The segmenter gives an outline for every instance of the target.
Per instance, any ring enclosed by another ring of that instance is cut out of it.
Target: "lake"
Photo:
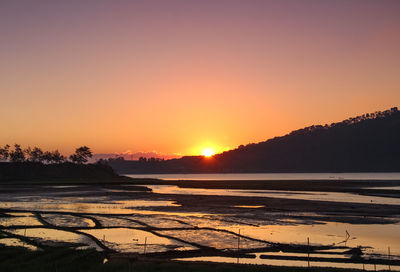
[[[126,176],[133,178],[152,178],[166,180],[242,180],[400,180],[400,173],[390,173],[384,172],[386,173],[225,173],[203,174],[127,174]]]

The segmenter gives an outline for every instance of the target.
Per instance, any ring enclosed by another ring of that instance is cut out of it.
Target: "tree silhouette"
[[[61,154],[59,154],[61,153],[57,150],[50,152],[51,161],[54,163],[61,163],[66,161],[66,157]]]
[[[19,144],[15,144],[14,146],[14,150],[9,152],[9,157],[11,162],[24,162],[25,158],[25,156],[24,152]]]
[[[6,145],[2,148],[0,148],[0,160],[6,161],[8,159],[9,155],[9,150],[10,146],[8,144]]]
[[[58,150],[56,150],[51,152],[49,151],[44,152],[43,157],[42,155],[42,160],[47,163],[51,164],[52,163],[61,163],[66,161],[66,157],[60,154]]]
[[[10,145],[6,144],[4,147],[0,147],[0,161],[5,161],[9,160],[11,163],[18,162],[32,162],[39,163],[56,164],[60,164],[66,162],[67,158],[61,154],[58,150],[50,151],[44,151],[38,147],[22,149],[20,144],[14,144],[14,149],[10,151]],[[74,154],[69,157],[72,162],[80,164],[88,162],[88,158],[92,158],[92,152],[89,147],[85,146],[77,148]]]
[[[52,162],[51,152],[47,151],[45,151],[42,156],[42,161],[49,164]]]
[[[32,150],[29,146],[25,151],[25,153],[28,157],[28,160],[32,162],[42,162],[44,158],[43,157],[44,153],[40,148],[36,147],[35,146]]]
[[[89,147],[85,146],[83,146],[76,149],[75,153],[70,156],[70,160],[75,163],[82,164],[87,162],[88,160],[89,157],[90,159],[93,155],[92,156],[92,152]]]

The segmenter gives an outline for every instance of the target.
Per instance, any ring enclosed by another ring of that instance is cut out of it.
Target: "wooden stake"
[[[308,262],[308,267],[310,270],[310,250],[309,241],[309,237],[307,237],[307,246],[308,260],[307,258]]]
[[[390,260],[390,256],[391,258],[390,253],[390,247],[388,247],[388,261],[389,261],[388,265],[389,271],[391,271]]]
[[[240,230],[239,228],[238,235],[237,248],[238,252],[240,248]]]
[[[237,247],[238,255],[237,259],[237,263],[239,263],[239,257],[240,243],[240,228],[238,231],[238,236]]]
[[[144,254],[146,254],[147,241],[147,237],[145,237],[144,250]]]
[[[347,246],[347,241],[349,240],[350,236],[350,235],[346,229],[345,234],[345,246]]]

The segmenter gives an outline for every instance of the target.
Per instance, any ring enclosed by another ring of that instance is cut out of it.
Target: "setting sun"
[[[201,154],[206,157],[210,157],[214,155],[216,153],[214,149],[210,148],[206,148],[204,149],[203,149]]]

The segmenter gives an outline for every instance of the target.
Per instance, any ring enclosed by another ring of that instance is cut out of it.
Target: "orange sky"
[[[97,153],[155,151],[165,154],[199,154],[204,147],[212,147],[219,151],[285,134],[295,129],[314,124],[335,122],[352,116],[400,105],[400,1],[211,1],[20,1],[5,0],[0,2],[0,145],[18,143],[71,153],[76,146],[88,145]]]

